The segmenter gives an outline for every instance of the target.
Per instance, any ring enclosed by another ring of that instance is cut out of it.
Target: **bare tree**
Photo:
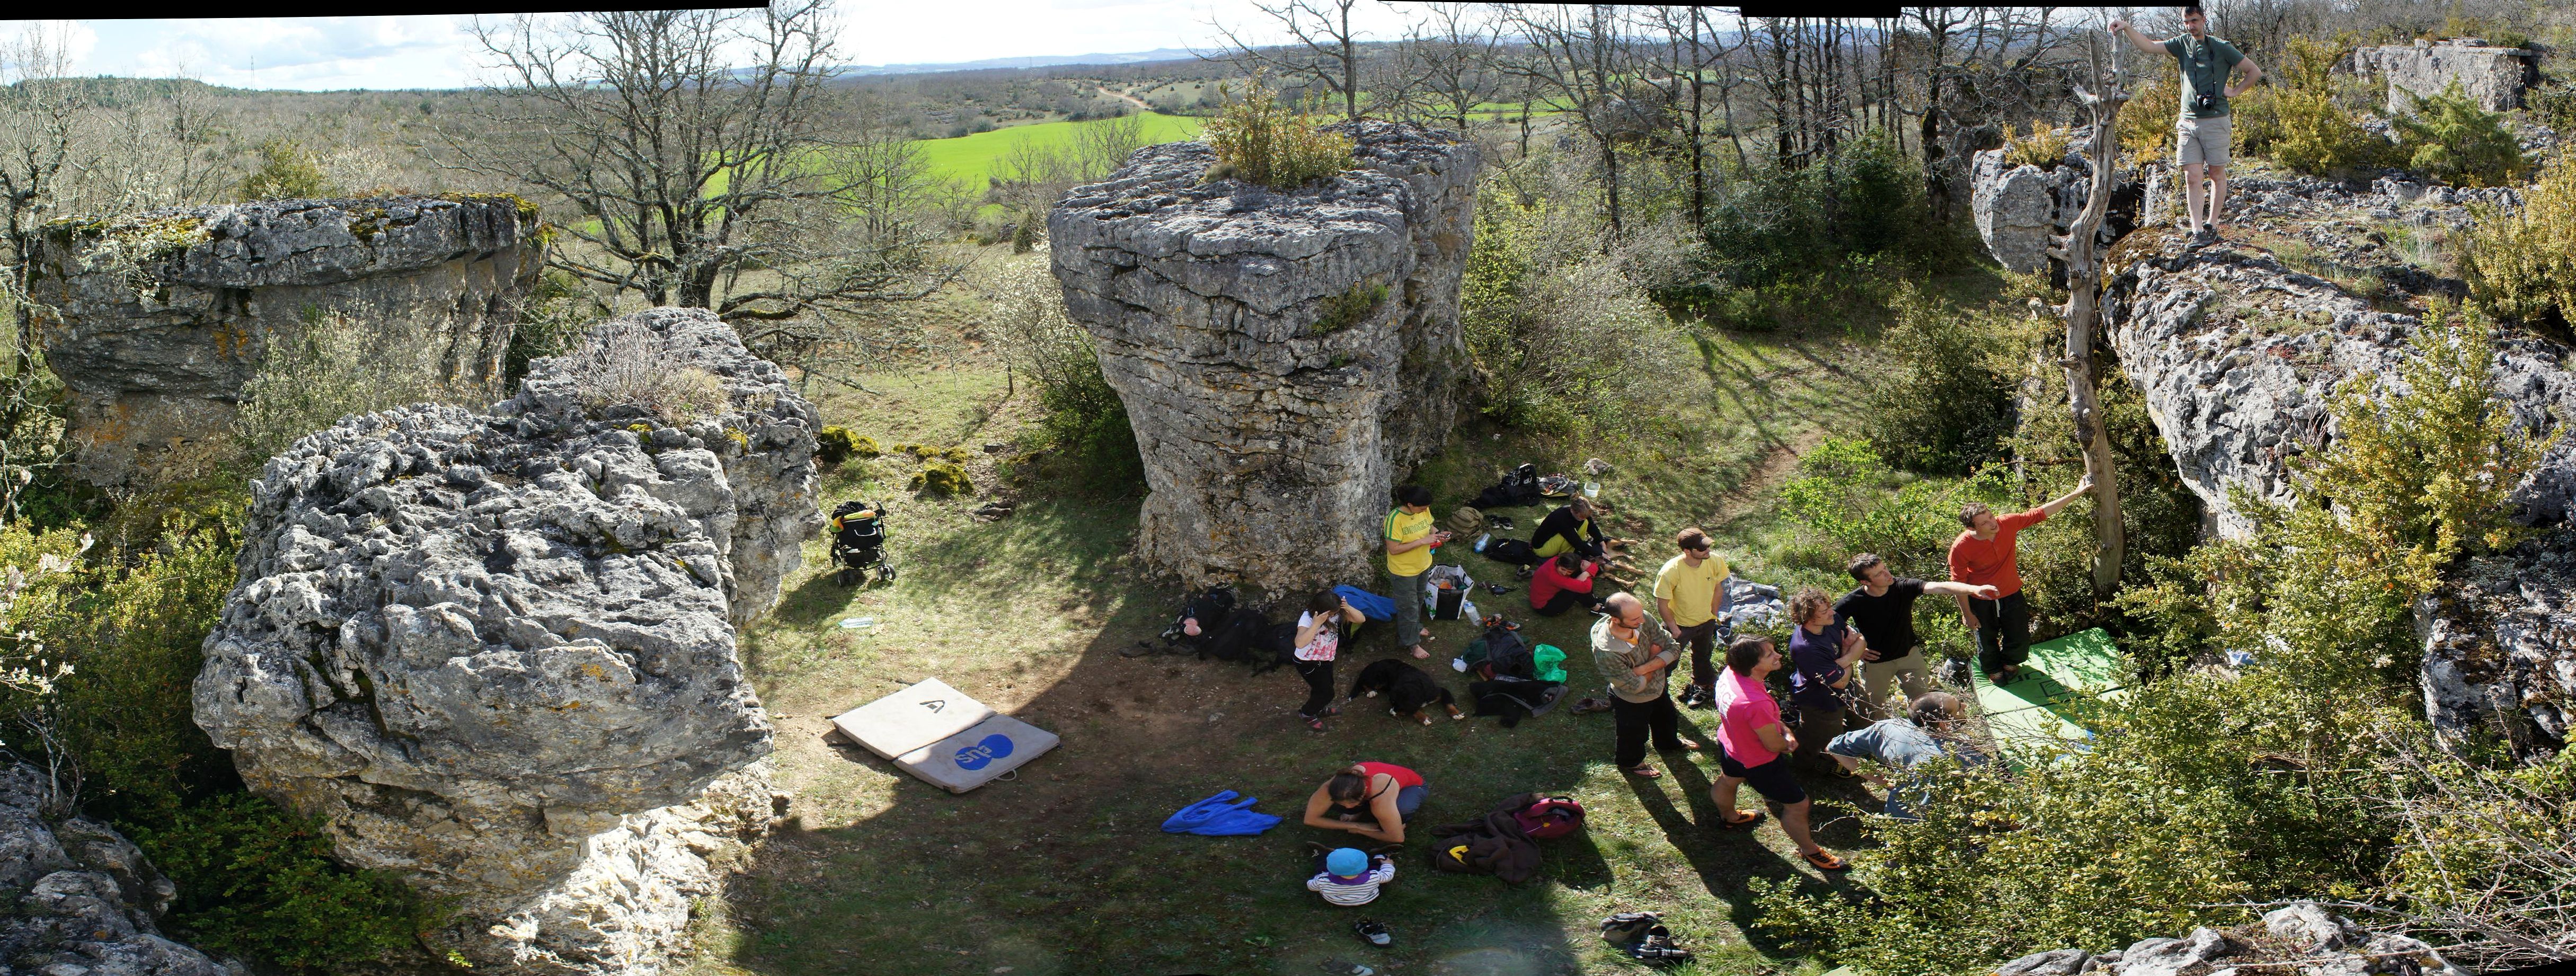
[[[536,188],[567,203],[578,218],[557,223],[578,244],[556,248],[551,263],[584,279],[652,303],[709,308],[728,321],[768,323],[746,331],[745,341],[808,367],[881,345],[852,330],[888,323],[890,306],[928,296],[954,278],[958,268],[935,257],[936,233],[919,219],[940,190],[900,134],[868,111],[864,102],[834,91],[834,28],[826,0],[792,0],[758,10],[603,12],[546,20],[527,15],[474,27],[501,80],[466,120],[440,131],[449,166]]]
[[[1351,24],[1351,13],[1361,0],[1279,0],[1273,4],[1253,0],[1252,7],[1275,22],[1285,31],[1293,43],[1265,47],[1245,41],[1235,29],[1210,22],[1231,50],[1233,59],[1250,67],[1275,72],[1285,79],[1309,80],[1340,98],[1346,118],[1359,118],[1358,98],[1362,91],[1361,36]]]
[[[1608,233],[1614,241],[1622,232],[1621,122],[1632,109],[1619,95],[1622,80],[1633,68],[1625,26],[1617,6],[1604,4],[1566,6],[1543,4],[1515,4],[1506,8],[1507,23],[1528,45],[1528,58],[1515,63],[1510,71],[1534,83],[1534,88],[1560,101],[1593,143],[1601,169]]]
[[[1474,108],[1494,99],[1502,87],[1496,64],[1502,43],[1500,21],[1488,15],[1485,5],[1450,2],[1437,2],[1420,5],[1426,16],[1412,24],[1401,48],[1404,74],[1413,79],[1430,116],[1452,125],[1463,134],[1469,131]]]
[[[2398,876],[2404,889],[2384,904],[2346,900],[2340,906],[2404,921],[2427,937],[2446,938],[2445,955],[2485,972],[2576,960],[2576,803],[2563,788],[2551,790],[2541,780],[2475,767],[2413,737],[2390,737],[2382,761],[2388,784],[2379,797],[2402,825]]]
[[[2074,89],[2079,102],[2085,106],[2092,126],[2083,152],[2093,168],[2087,205],[2057,247],[2066,266],[2070,297],[2065,309],[2066,347],[2062,365],[2068,388],[2075,433],[2083,448],[2086,473],[2095,487],[2094,524],[2097,547],[2091,565],[2096,598],[2106,600],[2118,589],[2125,549],[2118,485],[2111,444],[2102,422],[2093,349],[2099,326],[2103,260],[2099,231],[2106,214],[2118,167],[2119,142],[2116,119],[2130,96],[2121,56],[2125,43],[2111,43],[2108,64],[2098,35],[2088,44],[2087,85]]]
[[[1652,47],[1655,70],[1663,84],[1680,144],[1687,156],[1692,224],[1695,228],[1705,227],[1710,194],[1706,121],[1710,110],[1707,94],[1712,87],[1721,91],[1720,106],[1728,105],[1723,94],[1730,85],[1727,59],[1734,49],[1720,40],[1704,6],[1658,6],[1645,8],[1644,21],[1661,41]],[[1720,127],[1732,135],[1732,118],[1720,118]]]
[[[1908,7],[1897,25],[1898,34],[1887,43],[1902,50],[1881,55],[1897,60],[1900,74],[1920,79],[1916,99],[1907,98],[1908,86],[1901,86],[1893,102],[1897,112],[1915,115],[1918,150],[1925,160],[1928,196],[1936,219],[1947,220],[1954,212],[1960,195],[1954,189],[1965,175],[1964,162],[1971,151],[1993,144],[2000,124],[2054,97],[2047,86],[2057,75],[2043,62],[2063,41],[2047,7]]]

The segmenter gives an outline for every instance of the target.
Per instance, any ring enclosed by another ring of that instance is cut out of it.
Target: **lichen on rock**
[[[206,648],[195,692],[195,717],[258,792],[327,821],[340,858],[356,866],[394,871],[461,908],[455,941],[470,958],[548,972],[641,973],[684,938],[686,894],[705,883],[691,836],[758,832],[775,817],[765,785],[734,782],[726,791],[763,797],[756,813],[705,815],[710,787],[768,754],[772,729],[735,656],[735,629],[766,611],[818,523],[813,455],[818,418],[777,367],[746,352],[730,327],[702,310],[658,309],[600,325],[580,351],[535,363],[519,394],[484,415],[430,404],[344,419],[271,460],[253,485],[237,585]],[[590,382],[597,345],[644,331],[669,369],[701,369],[722,384],[721,411],[675,423],[634,405],[597,406]]]
[[[1331,127],[1352,137],[1357,169],[1295,191],[1275,191],[1230,179],[1206,180],[1215,155],[1200,143],[1145,147],[1107,181],[1074,188],[1048,216],[1052,269],[1065,290],[1067,314],[1095,336],[1103,374],[1128,408],[1151,492],[1141,508],[1140,550],[1148,562],[1193,582],[1225,578],[1277,591],[1362,578],[1394,477],[1445,443],[1468,362],[1458,321],[1458,290],[1473,232],[1474,194],[1482,160],[1473,146],[1451,134],[1394,123],[1361,120]]]

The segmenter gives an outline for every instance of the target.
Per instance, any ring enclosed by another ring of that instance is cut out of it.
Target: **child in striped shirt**
[[[1333,850],[1325,856],[1323,870],[1308,880],[1305,886],[1321,895],[1328,903],[1341,906],[1365,905],[1378,897],[1380,887],[1393,879],[1396,870],[1393,861],[1381,855],[1373,858],[1357,849],[1345,847]]]

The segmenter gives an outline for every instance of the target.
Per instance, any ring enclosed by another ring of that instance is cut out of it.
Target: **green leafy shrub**
[[[2463,94],[2455,80],[2443,93],[2429,97],[2410,95],[2413,111],[2394,120],[2399,136],[2397,154],[2406,169],[2433,180],[2465,187],[2508,186],[2518,181],[2531,167],[2514,134],[2504,127],[2502,114],[2487,111]]]
[[[953,463],[935,462],[912,474],[907,486],[910,491],[940,495],[970,494],[973,490],[972,482],[962,468]]]
[[[2031,165],[2046,169],[2053,169],[2062,164],[2072,144],[2070,130],[2066,127],[2048,125],[2037,120],[2033,120],[2027,125],[2027,133],[2016,135],[2008,122],[2004,124],[2005,159],[2015,165]]]
[[[2306,37],[2292,37],[2274,85],[2249,94],[2235,103],[2235,137],[2246,152],[2266,158],[2296,172],[2340,179],[2386,163],[2393,157],[2390,142],[2364,128],[2351,110],[2336,101],[2332,66],[2353,47],[2350,37],[2328,42]]]
[[[1014,376],[1031,384],[1043,414],[1036,435],[1048,455],[1042,463],[1056,468],[1069,482],[1094,489],[1128,489],[1143,482],[1142,463],[1125,405],[1103,376],[1092,336],[1064,315],[1062,290],[1038,261],[1009,266],[990,289],[995,328],[990,332]]]
[[[825,425],[819,432],[817,437],[816,458],[823,463],[836,465],[845,461],[856,453],[859,437],[845,427],[834,425]]]
[[[285,139],[268,139],[259,146],[260,165],[239,184],[236,193],[242,201],[316,198],[330,196],[334,191],[328,184],[318,156],[296,141]]]
[[[1329,334],[1359,323],[1381,307],[1390,293],[1387,285],[1373,277],[1354,284],[1342,293],[1324,299],[1319,305],[1318,316],[1310,330],[1317,334]]]
[[[1241,100],[1229,103],[1218,117],[1207,122],[1201,137],[1213,150],[1218,161],[1209,174],[1210,179],[1233,178],[1279,190],[1292,190],[1313,181],[1330,178],[1355,166],[1349,137],[1320,127],[1308,107],[1282,104],[1260,75],[1253,77]]]
[[[1700,285],[1664,297],[1705,310],[1714,321],[1736,328],[1765,329],[1815,322],[1849,323],[1876,311],[1889,296],[1883,283],[1897,277],[1947,270],[1961,265],[1969,254],[1959,227],[1931,219],[1922,166],[1883,135],[1873,132],[1851,142],[1825,160],[1797,169],[1761,165],[1735,181],[1705,228],[1707,275]]]
[[[973,455],[968,449],[961,445],[947,448],[940,452],[938,456],[952,463],[962,464],[971,459]]]
[[[2517,210],[2475,208],[2473,224],[2459,252],[2461,272],[2469,286],[2469,304],[2481,313],[2506,321],[2533,322],[2552,314],[2576,320],[2576,153],[2562,151],[2542,172],[2539,179],[2522,194],[2523,206]]]
[[[1962,475],[1998,457],[1998,444],[2013,430],[2013,376],[1997,364],[2024,347],[2014,315],[1987,311],[1965,312],[1945,307],[1922,289],[1909,286],[1901,289],[1891,304],[1894,316],[1880,343],[1890,367],[1888,376],[1871,385],[1867,395],[1882,449],[1897,466],[1923,473]]]
[[[423,401],[468,404],[487,403],[494,390],[447,382],[441,378],[441,348],[427,336],[410,333],[394,334],[370,326],[364,319],[337,311],[308,307],[297,331],[269,336],[258,373],[243,385],[234,423],[234,448],[253,470],[307,434],[329,427],[341,418]]]
[[[330,859],[331,842],[320,821],[296,816],[248,793],[232,793],[184,811],[167,829],[136,831],[135,842],[176,885],[180,896],[169,917],[173,926],[202,948],[264,960],[304,974],[338,972],[417,951],[417,934],[437,926],[439,913],[397,879],[377,872],[345,870]]]
[[[1599,254],[1596,221],[1585,209],[1542,198],[1525,203],[1505,187],[1492,186],[1478,197],[1476,236],[1462,280],[1460,313],[1468,351],[1482,379],[1480,411],[1507,424],[1580,436],[1626,436],[1642,430],[1661,413],[1662,379],[1684,365],[1680,355],[1682,337],[1642,289],[1624,275],[1615,260]]]

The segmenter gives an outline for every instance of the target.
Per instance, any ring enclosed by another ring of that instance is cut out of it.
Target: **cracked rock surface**
[[[237,585],[206,643],[194,716],[258,792],[327,821],[340,858],[355,866],[392,870],[461,908],[456,942],[471,959],[537,972],[647,973],[686,941],[687,899],[708,889],[710,841],[764,831],[785,804],[765,786],[771,727],[735,656],[735,630],[767,610],[818,524],[812,456],[819,419],[775,365],[745,352],[731,328],[702,310],[655,309],[601,325],[575,354],[537,362],[518,395],[483,414],[429,404],[344,419],[273,458],[253,485]],[[717,412],[671,421],[611,399],[585,363],[603,342],[652,341],[656,363],[713,374],[725,397]]]
[[[2181,938],[2157,937],[2140,940],[2118,951],[2090,953],[2079,947],[2022,956],[1995,969],[1998,976],[2255,976],[2259,974],[2292,974],[2296,976],[2427,976],[2469,976],[2424,942],[2404,935],[2367,930],[2311,901],[2297,901],[2264,914],[2260,922],[2231,932],[2202,927]]]
[[[1362,121],[1333,127],[1353,137],[1358,168],[1293,191],[1274,191],[1231,179],[1206,180],[1215,156],[1203,143],[1148,146],[1105,182],[1074,188],[1048,216],[1052,270],[1064,287],[1068,315],[1094,335],[1104,375],[1128,408],[1151,492],[1140,510],[1140,550],[1148,562],[1191,583],[1230,578],[1276,592],[1364,578],[1394,477],[1445,443],[1468,364],[1458,320],[1458,289],[1472,238],[1478,152],[1453,134],[1388,122]]]
[[[296,334],[314,313],[338,312],[393,341],[425,343],[434,351],[443,380],[469,385],[497,383],[521,298],[536,281],[542,265],[534,212],[512,197],[495,197],[269,201],[153,211],[101,222],[59,221],[46,227],[34,250],[31,293],[47,358],[70,394],[70,435],[81,449],[76,474],[97,485],[123,484],[154,469],[171,448],[227,430],[243,385],[255,376],[273,341]]]
[[[195,949],[165,937],[155,923],[176,897],[175,889],[127,839],[102,822],[78,816],[50,825],[42,811],[48,790],[44,775],[25,764],[0,769],[0,895],[16,908],[0,919],[0,972],[80,976],[248,976],[237,964],[221,964]]]

